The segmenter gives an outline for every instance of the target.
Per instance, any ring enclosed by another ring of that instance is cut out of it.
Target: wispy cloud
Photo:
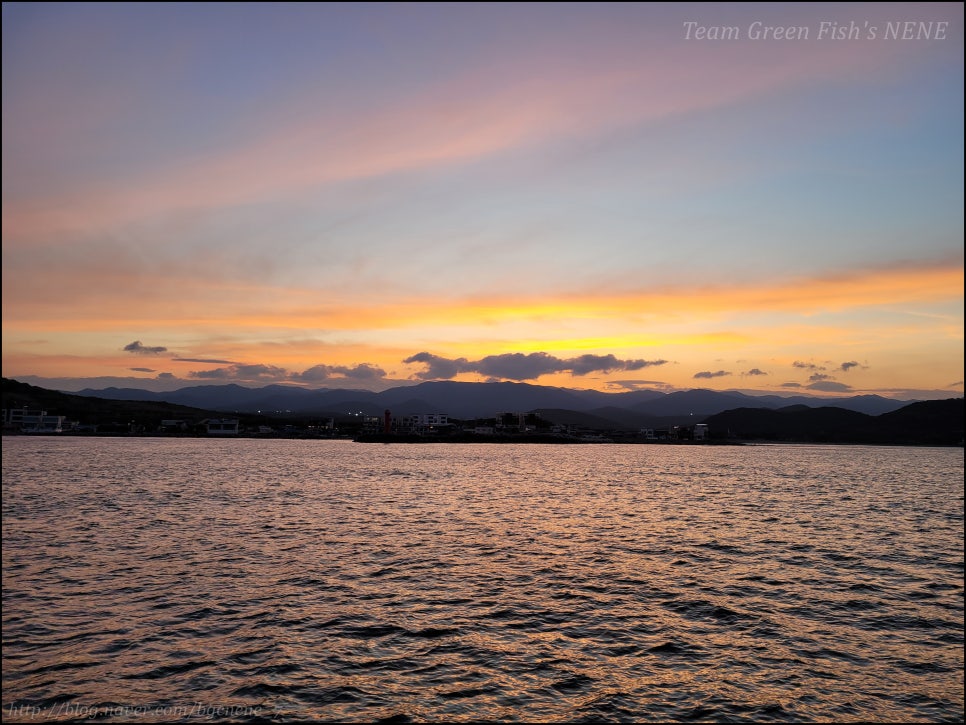
[[[807,389],[821,392],[840,393],[852,392],[852,387],[843,383],[826,380],[821,381],[814,382],[806,386]]]
[[[133,315],[149,324],[179,327],[197,318],[194,305],[204,305],[208,322],[236,329],[276,326],[280,321],[306,329],[350,330],[441,325],[472,327],[503,325],[530,319],[546,328],[548,321],[572,321],[575,325],[589,320],[629,322],[677,320],[696,315],[711,319],[746,313],[792,313],[802,315],[875,308],[929,304],[963,297],[963,263],[950,261],[858,269],[832,276],[795,278],[686,288],[677,283],[640,290],[606,292],[564,279],[556,295],[527,296],[516,291],[512,303],[500,303],[505,291],[496,288],[491,295],[448,295],[445,300],[418,290],[367,288],[367,295],[353,297],[353,305],[335,304],[328,295],[309,287],[239,284],[214,278],[172,276],[145,286],[136,270],[116,269],[108,274],[108,266],[86,269],[84,260],[77,260],[72,271],[53,262],[44,279],[75,301],[67,308],[58,300],[40,299],[13,318],[5,315],[5,324],[35,330],[55,329],[70,321],[70,328],[126,325]],[[2,288],[5,304],[30,294],[30,280],[11,277]],[[191,301],[191,306],[171,304],[171,294]]]
[[[259,133],[251,133],[226,148],[212,147],[180,158],[177,164],[148,164],[119,182],[88,180],[74,191],[52,198],[11,199],[5,206],[6,233],[13,244],[37,241],[37,235],[86,229],[114,229],[163,214],[177,214],[269,202],[334,184],[468,162],[561,139],[575,142],[633,126],[734,105],[782,89],[840,79],[842,66],[867,76],[888,78],[890,70],[907,59],[897,44],[832,44],[817,53],[810,44],[771,45],[772,62],[762,63],[757,48],[688,43],[672,36],[643,38],[616,18],[590,33],[557,35],[550,46],[538,47],[522,33],[502,49],[502,57],[469,62],[451,70],[448,77],[420,84],[401,100],[387,94],[387,100],[367,106],[364,114],[347,104],[341,113],[324,94],[287,98],[285,106],[299,113],[262,114]],[[127,82],[112,93],[101,84],[63,84],[56,108],[63,115],[112,117],[107,108],[123,113],[128,92],[141,96],[137,84]],[[20,115],[15,107],[11,112],[18,145],[41,148],[46,144],[77,144],[69,134]],[[48,84],[20,84],[17,104],[31,109],[50,108]],[[580,63],[564,62],[577,42],[585,46]],[[103,147],[87,151],[109,158],[112,138],[102,138]],[[655,72],[655,53],[661,56],[661,72]],[[797,14],[816,16],[820,13],[798,10]]]
[[[720,377],[724,377],[732,375],[732,373],[727,371],[719,370],[714,372],[710,371],[703,371],[696,373],[692,376],[695,379],[711,379]]]
[[[643,390],[670,391],[675,387],[664,381],[640,380],[610,380],[605,383],[607,389],[628,390],[632,391]]]

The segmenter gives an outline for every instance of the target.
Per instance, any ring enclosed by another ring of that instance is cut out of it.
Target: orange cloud
[[[501,326],[519,321],[562,324],[590,321],[595,323],[611,321],[659,323],[672,318],[675,322],[688,318],[707,320],[748,313],[791,313],[806,316],[821,312],[883,306],[898,306],[961,299],[964,275],[962,267],[924,267],[873,269],[814,279],[792,280],[779,284],[704,287],[696,290],[681,288],[610,295],[578,293],[550,300],[521,298],[511,303],[499,303],[485,298],[443,302],[435,299],[415,300],[341,308],[290,309],[285,316],[328,329],[362,329],[373,330],[430,325],[448,325],[480,328]]]
[[[171,298],[168,288],[153,290],[148,286],[122,306],[116,305],[116,290],[94,287],[86,299],[66,306],[61,299],[37,299],[33,305],[19,305],[14,313],[4,306],[4,329],[92,331],[149,325],[153,329],[203,329],[229,331],[254,330],[347,332],[361,331],[376,337],[386,330],[440,327],[498,331],[514,325],[542,325],[546,334],[569,328],[578,329],[590,324],[625,328],[629,325],[680,325],[750,314],[789,313],[802,316],[872,307],[900,307],[963,299],[963,267],[924,266],[861,270],[831,276],[744,286],[706,286],[699,289],[678,288],[609,294],[576,292],[554,298],[477,298],[457,300],[429,297],[392,300],[379,299],[375,294],[345,303],[332,303],[319,290],[229,285],[223,287],[216,281],[186,285],[180,297]]]

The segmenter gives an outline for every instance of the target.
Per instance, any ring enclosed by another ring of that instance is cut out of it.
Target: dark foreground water
[[[3,439],[3,720],[12,722],[81,719],[162,721],[445,720],[955,721],[963,719],[963,450],[816,446],[371,445],[341,441],[18,438]]]

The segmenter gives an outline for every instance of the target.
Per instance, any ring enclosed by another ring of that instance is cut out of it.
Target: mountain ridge
[[[873,445],[932,445],[949,446],[962,445],[964,430],[964,398],[953,398],[945,400],[918,401],[893,411],[874,416],[831,406],[811,408],[794,405],[775,410],[758,408],[742,408],[730,410],[708,417],[703,421],[719,438],[779,442],[842,443]]]
[[[679,426],[686,440],[697,423],[707,424],[711,441],[769,441],[776,442],[962,446],[963,437],[964,398],[912,402],[878,416],[834,406],[811,406],[794,403],[777,408],[741,407],[706,416],[688,413],[677,416],[656,416],[620,406],[605,406],[578,411],[564,408],[535,408],[545,423],[618,434],[627,442],[635,442],[644,428],[668,431]],[[154,431],[162,419],[184,417],[196,423],[204,417],[222,417],[225,411],[188,407],[161,401],[108,399],[54,391],[3,378],[3,406],[7,409],[45,409],[106,431]],[[359,415],[380,414],[378,395],[367,391],[351,391],[358,396],[365,392],[369,399],[341,403],[345,408],[331,416],[355,431],[363,425]],[[258,413],[231,413],[247,426],[275,425],[283,420],[305,426],[308,416],[292,413],[265,411]],[[404,392],[390,402],[395,403],[394,416],[407,415],[406,407],[425,413],[434,405],[424,398],[403,398]],[[733,401],[729,396],[707,398],[708,390],[696,397],[684,397],[684,401],[704,400]],[[253,398],[267,395],[263,389],[241,389]],[[508,387],[497,389],[507,393],[527,391],[527,387]],[[582,402],[588,406],[600,400],[595,395]],[[554,397],[553,390],[539,390],[538,395]],[[474,389],[476,396],[493,390],[484,387]],[[430,385],[421,392],[440,391]],[[505,412],[532,412],[509,408]],[[120,395],[137,395],[128,390]],[[314,391],[302,391],[311,398]],[[492,419],[496,411],[482,418]],[[570,403],[580,397],[568,396]],[[442,388],[451,392],[460,388]]]
[[[564,409],[589,413],[601,408],[619,408],[637,415],[661,418],[710,416],[733,408],[750,407],[774,409],[791,405],[804,405],[810,408],[832,406],[872,415],[890,412],[916,401],[901,401],[874,395],[861,395],[844,398],[823,398],[807,396],[750,395],[736,391],[717,391],[698,389],[668,393],[651,390],[612,393],[511,382],[482,382],[428,381],[412,386],[402,386],[379,392],[327,388],[311,389],[282,385],[248,388],[236,384],[195,386],[162,393],[130,388],[85,389],[72,394],[118,400],[142,400],[169,403],[234,413],[286,412],[307,415],[338,412],[380,415],[386,408],[401,416],[435,411],[462,419],[491,417],[498,412],[525,412],[541,409]]]

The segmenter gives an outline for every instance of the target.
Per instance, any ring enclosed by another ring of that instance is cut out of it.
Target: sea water
[[[371,444],[336,441],[11,437],[3,439],[3,719],[10,722],[97,719],[104,721],[536,721],[961,721],[963,717],[963,449],[782,445],[750,446],[651,445]]]

